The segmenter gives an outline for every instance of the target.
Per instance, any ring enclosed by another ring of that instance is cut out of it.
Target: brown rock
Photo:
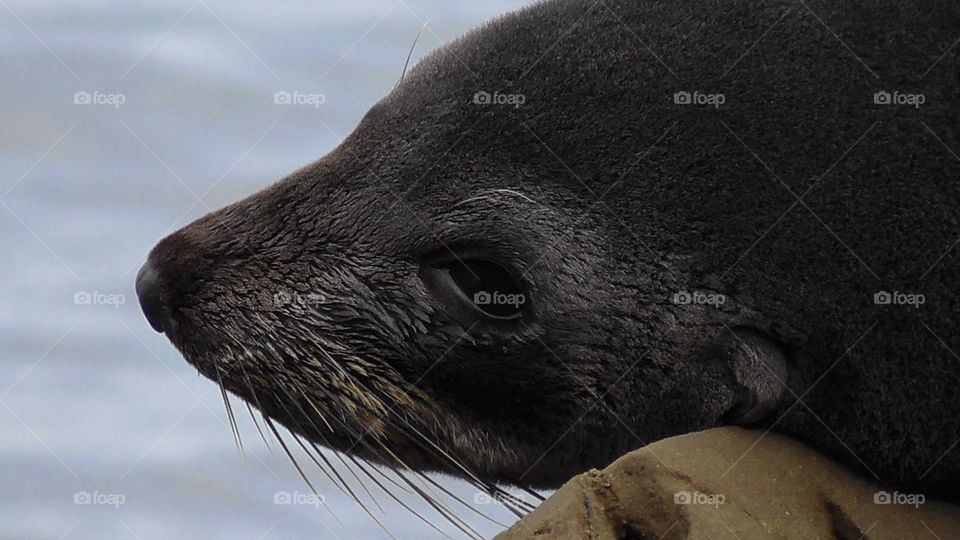
[[[927,500],[922,494],[910,494],[879,487],[845,470],[827,458],[801,444],[779,435],[726,427],[661,440],[622,457],[602,471],[592,470],[572,479],[533,512],[496,537],[500,540],[553,539],[639,540],[644,539],[837,539],[841,540],[930,538],[943,540],[960,538],[960,506]]]

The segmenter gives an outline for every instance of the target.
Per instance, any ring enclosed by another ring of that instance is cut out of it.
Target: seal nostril
[[[148,259],[138,272],[135,286],[141,308],[145,315],[147,320],[153,329],[161,333],[169,329],[170,321],[169,309],[163,302],[163,296],[158,271],[152,262]]]

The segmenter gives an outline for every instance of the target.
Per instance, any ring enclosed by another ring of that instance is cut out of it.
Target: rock
[[[592,470],[573,478],[534,511],[498,536],[496,540],[551,539],[639,540],[644,539],[824,539],[857,540],[930,538],[943,540],[960,538],[960,506],[927,500],[922,494],[910,494],[876,486],[850,473],[827,458],[801,444],[783,436],[727,427],[665,439],[625,455],[602,471]]]

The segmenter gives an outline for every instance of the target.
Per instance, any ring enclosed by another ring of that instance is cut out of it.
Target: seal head
[[[941,408],[957,401],[959,335],[955,330],[957,251],[947,253],[960,222],[959,163],[943,147],[960,148],[956,53],[929,67],[956,35],[957,7],[947,1],[774,2],[759,8],[755,2],[547,1],[496,20],[431,54],[365,116],[355,131],[332,153],[252,196],[209,214],[165,238],[153,249],[136,285],[148,319],[204,374],[306,439],[382,464],[545,488],[656,439],[730,423],[766,426],[788,433],[883,481],[932,489],[952,483],[960,476],[960,452],[948,452],[960,435],[960,417]],[[918,110],[886,109],[873,104],[878,72],[891,85],[913,82],[930,67],[920,84],[928,103]],[[916,309],[874,304],[876,291],[908,283],[927,298],[921,323]],[[837,28],[845,46],[823,28]]]

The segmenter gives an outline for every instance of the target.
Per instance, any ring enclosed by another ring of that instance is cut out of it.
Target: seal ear
[[[723,424],[752,424],[765,418],[777,410],[787,392],[788,365],[782,348],[763,333],[751,329],[739,328],[730,331],[725,342],[721,344],[721,352],[738,385],[737,398],[733,405],[722,418]]]

